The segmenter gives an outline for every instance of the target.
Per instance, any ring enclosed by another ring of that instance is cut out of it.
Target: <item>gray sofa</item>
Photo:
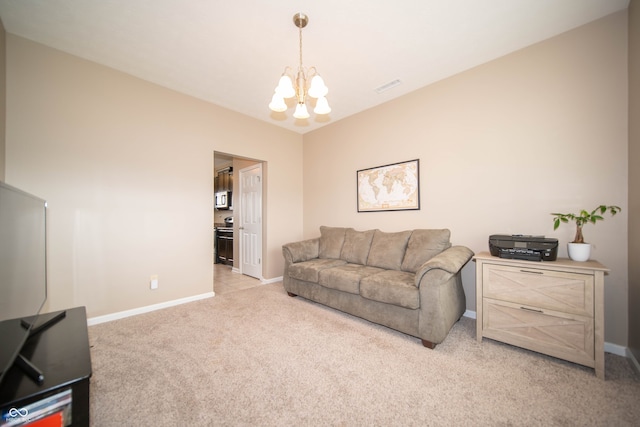
[[[408,334],[420,338],[426,347],[433,348],[444,340],[452,326],[459,320],[465,310],[466,302],[461,280],[460,270],[473,257],[473,251],[463,246],[451,246],[449,229],[420,229],[389,233],[378,230],[358,231],[352,228],[331,227],[321,226],[320,237],[283,245],[285,263],[283,279],[284,288],[290,296],[299,296]]]

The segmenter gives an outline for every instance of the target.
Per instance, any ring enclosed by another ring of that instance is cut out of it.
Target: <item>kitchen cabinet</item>
[[[217,262],[228,265],[233,265],[233,230],[225,228],[219,228],[216,232],[216,254]]]
[[[226,168],[218,171],[217,175],[214,179],[214,191],[217,192],[229,191],[233,191],[233,168]]]

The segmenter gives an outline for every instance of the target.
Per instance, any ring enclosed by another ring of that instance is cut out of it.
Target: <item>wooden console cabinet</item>
[[[477,337],[478,343],[485,337],[594,368],[597,377],[604,379],[604,274],[609,270],[597,261],[577,262],[567,259],[543,262],[504,259],[492,256],[487,251],[474,256],[476,264],[476,293]]]

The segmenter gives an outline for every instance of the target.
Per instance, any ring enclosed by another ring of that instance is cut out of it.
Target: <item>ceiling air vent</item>
[[[401,80],[397,79],[382,85],[375,89],[376,93],[380,94],[381,93],[388,90],[393,88],[401,84]]]

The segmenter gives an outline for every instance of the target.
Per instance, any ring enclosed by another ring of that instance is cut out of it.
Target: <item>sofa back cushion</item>
[[[340,258],[350,263],[357,264],[366,265],[371,245],[375,230],[359,231],[352,228],[347,228],[345,235],[345,239]]]
[[[414,230],[408,242],[407,249],[403,260],[401,270],[415,273],[423,263],[440,253],[451,246],[450,239],[450,230],[446,229],[419,229]]]
[[[383,232],[379,230],[375,230],[367,260],[367,265],[377,267],[394,270],[400,270],[405,253],[408,241],[412,233],[410,230],[406,231],[389,233]]]
[[[340,227],[333,227],[321,226],[320,229],[321,235],[319,243],[319,258],[341,259],[340,257],[345,237],[346,228]]]

